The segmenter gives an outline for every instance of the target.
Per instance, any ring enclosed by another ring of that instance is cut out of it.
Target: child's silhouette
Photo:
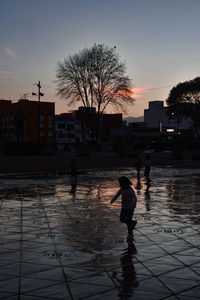
[[[120,222],[125,223],[127,224],[128,232],[128,234],[127,241],[132,240],[133,240],[133,229],[135,228],[137,221],[132,219],[135,207],[136,207],[137,199],[135,192],[132,188],[131,186],[132,184],[128,178],[124,176],[123,176],[118,179],[120,187],[121,187],[114,197],[112,199],[110,203],[112,204],[121,194],[122,196],[122,206],[120,216]]]

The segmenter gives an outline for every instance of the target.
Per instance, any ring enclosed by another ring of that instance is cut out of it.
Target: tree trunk
[[[98,144],[99,140],[100,126],[100,114],[101,116],[100,109],[100,102],[98,105],[97,118],[97,122],[96,137],[96,144]]]

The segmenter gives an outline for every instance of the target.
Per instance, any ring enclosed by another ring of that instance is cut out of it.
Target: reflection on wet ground
[[[199,180],[200,170],[154,168],[151,175],[152,181],[148,186],[142,177],[139,182],[131,169],[86,172],[79,175],[77,183],[71,182],[68,175],[58,176],[26,176],[11,178],[1,178],[0,199],[0,263],[1,267],[0,278],[0,299],[119,299],[165,299],[172,300],[176,299],[185,300],[199,299],[200,289],[200,220],[199,216],[200,206],[200,189]],[[135,244],[129,247],[126,242],[126,225],[119,223],[120,200],[111,205],[109,204],[112,197],[118,189],[117,178],[122,175],[129,176],[138,196],[138,204],[135,213],[135,217],[138,221],[135,232]]]

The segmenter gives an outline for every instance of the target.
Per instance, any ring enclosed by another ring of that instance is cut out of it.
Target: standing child
[[[128,178],[124,176],[123,176],[118,179],[118,180],[120,187],[119,191],[116,194],[112,199],[110,203],[112,204],[121,194],[122,198],[122,206],[120,216],[120,222],[128,224],[127,225],[128,233],[127,242],[134,239],[133,238],[133,229],[135,228],[137,221],[132,219],[135,207],[136,207],[137,199],[136,195],[134,191],[131,186],[132,184]]]
[[[137,159],[135,167],[136,167],[137,174],[137,178],[140,179],[140,172],[143,166],[142,160],[141,160],[139,156],[138,155]]]

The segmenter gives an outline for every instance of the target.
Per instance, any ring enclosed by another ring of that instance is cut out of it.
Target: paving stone
[[[146,194],[147,186],[142,178],[140,190],[137,190],[137,179],[132,177],[132,169],[101,171],[89,172],[80,177],[75,195],[70,194],[71,187],[67,176],[61,178],[33,180],[19,182],[13,179],[11,188],[1,186],[0,195],[1,200],[0,211],[0,299],[20,299],[24,300],[49,299],[113,299],[162,300],[191,300],[198,299],[200,292],[200,244],[199,240],[200,224],[198,217],[200,206],[200,200],[196,195],[200,188],[197,179],[198,171],[154,168],[152,172],[152,181],[149,187],[149,195]],[[135,212],[135,217],[138,221],[135,231],[135,246],[129,247],[126,241],[127,232],[126,225],[119,222],[120,208],[120,199],[110,206],[110,200],[118,188],[116,179],[120,175],[129,176],[132,181],[138,195],[138,203]]]

